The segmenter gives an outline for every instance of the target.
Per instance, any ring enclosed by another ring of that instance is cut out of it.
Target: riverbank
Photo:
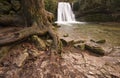
[[[26,40],[24,42],[18,43],[10,49],[10,50],[0,61],[0,78],[76,78],[102,78],[106,77],[113,78],[113,77],[118,78],[120,77],[120,47],[113,47],[110,53],[106,55],[102,55],[96,54],[90,51],[85,49],[81,49],[72,45],[68,45],[63,47],[62,53],[61,56],[60,56],[55,53],[50,49],[48,49],[44,51],[36,48],[35,45],[30,42]],[[58,29],[58,35],[61,39],[64,38],[74,40],[81,40],[90,41],[91,37],[93,39],[98,38],[98,39],[102,38],[102,34],[103,35],[105,35],[103,38],[107,38],[111,40],[112,37],[113,41],[114,42],[109,43],[110,44],[112,44],[112,46],[119,45],[119,42],[116,40],[119,40],[119,27],[109,26],[103,26],[99,25],[97,26],[93,24],[91,25],[80,25],[64,26],[64,25],[59,28]],[[20,30],[15,28],[11,29],[13,28],[4,29],[5,36],[7,31],[12,32],[10,33]],[[5,51],[8,46],[5,46],[0,48],[0,51]],[[103,44],[104,46],[108,45],[108,40],[105,41],[107,42]],[[0,35],[3,36],[3,34]],[[117,41],[117,45],[116,43]]]

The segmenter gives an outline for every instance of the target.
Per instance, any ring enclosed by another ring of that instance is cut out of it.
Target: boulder
[[[71,40],[67,39],[69,40],[65,39],[60,39],[64,47],[65,46],[70,45],[74,43],[74,40]]]
[[[38,49],[46,50],[44,49],[46,49],[46,45],[44,41],[45,40],[43,40],[39,37],[37,35],[33,35],[32,38],[33,43],[34,42]]]
[[[80,49],[81,50],[85,50],[85,44],[84,43],[80,43],[78,44],[74,44],[74,47]]]
[[[90,43],[86,43],[85,45],[85,49],[90,51],[96,54],[104,56],[102,55],[105,55],[105,51],[106,52],[101,46],[94,44]]]
[[[95,40],[91,39],[90,41],[97,43],[105,43],[107,41],[105,39]]]

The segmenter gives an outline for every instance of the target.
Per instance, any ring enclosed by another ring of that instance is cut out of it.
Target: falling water
[[[56,23],[80,23],[75,20],[75,16],[72,10],[70,3],[66,2],[59,2],[58,4],[58,8],[57,21]]]
[[[66,2],[59,2],[58,7],[58,21],[68,21],[66,22],[71,21],[75,21],[75,17],[72,11],[70,4]]]

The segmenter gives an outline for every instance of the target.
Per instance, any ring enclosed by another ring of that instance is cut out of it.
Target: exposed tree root
[[[17,16],[13,15],[15,16],[5,15],[3,16],[1,16],[0,19],[0,25],[5,26],[19,26],[22,25],[20,26],[24,25],[24,21],[21,17],[16,15]]]
[[[21,0],[22,11],[23,16],[20,17],[24,17],[22,19],[24,22],[24,26],[28,26],[27,27],[23,29],[18,31],[4,36],[0,36],[0,46],[1,46],[13,43],[24,39],[29,37],[33,35],[36,35],[37,41],[39,42],[40,39],[37,39],[40,37],[37,37],[37,35],[45,35],[47,32],[50,36],[51,37],[52,37],[54,44],[54,49],[57,51],[61,49],[61,44],[59,39],[56,33],[54,32],[56,31],[53,31],[51,22],[52,22],[54,16],[52,16],[54,15],[44,9],[45,8],[44,5],[44,0]],[[8,17],[10,18],[4,17],[6,18],[1,17],[0,20],[0,24],[4,24],[3,25],[6,23],[8,25],[13,23],[14,26],[14,23],[18,23],[16,22],[21,20],[21,19],[14,17],[16,18],[12,17]],[[40,45],[42,43],[37,43]]]
[[[0,37],[0,46],[6,45],[12,43],[16,42],[29,37],[33,35],[36,35],[37,39],[38,38],[40,37],[37,37],[37,35],[46,35],[44,34],[48,32],[49,34],[53,39],[54,43],[54,47],[57,51],[61,49],[59,45],[60,42],[58,37],[56,33],[53,31],[52,27],[44,28],[44,30],[42,30],[42,29],[38,27],[36,23],[34,23],[32,27],[28,27],[17,32],[15,32],[11,34],[9,34],[5,36]],[[38,41],[38,45],[42,45],[39,43]],[[39,41],[39,39],[36,40]]]

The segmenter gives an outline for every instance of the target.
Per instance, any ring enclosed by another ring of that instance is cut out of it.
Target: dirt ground
[[[100,56],[92,53],[90,51],[77,49],[72,46],[67,46],[63,48],[63,52],[60,56],[56,54],[52,50],[48,49],[46,51],[38,50],[31,42],[25,41],[12,47],[8,54],[4,56],[0,61],[0,78],[120,78],[120,47],[118,47],[114,48],[110,54],[104,56]],[[16,27],[14,31],[17,31]],[[11,29],[6,30],[9,31],[11,31]],[[0,36],[3,36],[3,34],[0,34]],[[4,35],[6,35],[5,33]]]

